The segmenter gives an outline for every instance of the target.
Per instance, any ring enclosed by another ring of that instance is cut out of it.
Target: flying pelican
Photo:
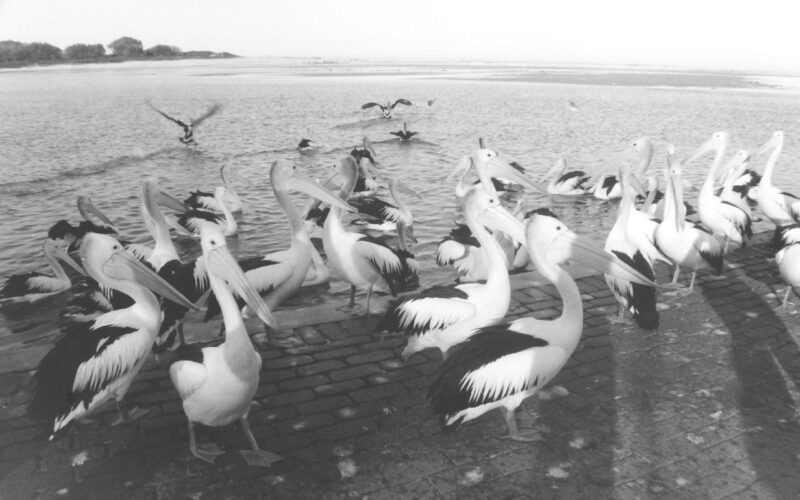
[[[711,234],[700,227],[685,220],[683,205],[682,178],[682,167],[681,162],[674,158],[674,150],[671,145],[667,155],[668,167],[665,172],[667,183],[665,202],[664,220],[656,228],[655,239],[658,249],[666,255],[677,266],[672,282],[667,286],[676,287],[681,268],[686,268],[692,271],[692,275],[689,288],[681,294],[692,293],[697,270],[707,268],[711,269],[714,274],[718,275],[722,272],[723,260],[722,248],[718,240]]]
[[[526,226],[516,221],[517,228],[512,234],[513,238],[526,237],[531,259],[543,277],[552,283],[562,298],[563,306],[561,315],[553,320],[542,320],[531,317],[518,319],[506,324],[483,327],[461,344],[452,349],[451,354],[442,366],[439,375],[428,391],[428,396],[444,427],[451,428],[478,417],[495,408],[500,408],[504,415],[509,439],[527,441],[540,439],[535,433],[520,433],[513,412],[525,400],[553,379],[570,357],[579,341],[583,326],[583,311],[580,291],[572,278],[559,266],[568,260],[580,260],[601,271],[623,279],[654,286],[653,282],[601,249],[596,243],[586,241],[567,229],[547,208],[532,211]]]
[[[84,270],[68,255],[67,250],[72,240],[48,237],[44,240],[43,249],[46,260],[55,276],[49,276],[36,272],[14,275],[8,277],[0,290],[0,303],[13,302],[33,302],[68,289],[72,286],[72,282],[59,261],[60,260],[84,276]]]
[[[415,353],[427,348],[439,348],[445,356],[449,348],[465,340],[479,328],[500,322],[507,312],[510,302],[510,282],[505,258],[499,245],[484,226],[511,234],[522,224],[502,206],[497,197],[487,192],[483,186],[479,185],[472,188],[464,198],[464,214],[467,225],[486,253],[489,264],[486,283],[471,283],[447,286],[437,286],[403,298],[391,305],[381,321],[376,327],[376,331],[402,332],[409,338],[401,357],[406,360]]]
[[[344,309],[353,311],[355,307],[355,294],[358,287],[367,288],[366,315],[370,313],[370,301],[373,288],[382,280],[388,285],[392,294],[396,295],[397,290],[412,275],[411,271],[395,251],[378,240],[359,233],[345,231],[340,216],[341,207],[337,204],[332,206],[323,226],[323,243],[329,266],[334,274],[351,285],[350,303]],[[340,194],[341,199],[348,199],[356,183],[357,167],[353,158],[347,155],[335,167],[336,173],[343,178]]]
[[[752,237],[751,220],[747,213],[733,203],[727,202],[714,195],[714,184],[729,142],[729,134],[725,132],[716,132],[708,141],[699,147],[687,162],[693,161],[710,151],[714,151],[715,155],[705,180],[701,188],[698,200],[698,212],[701,223],[715,235],[724,238],[723,254],[726,253],[730,240],[741,246],[745,245],[748,239]]]
[[[191,119],[188,125],[182,121],[172,117],[161,111],[148,102],[147,104],[154,110],[167,119],[175,123],[183,129],[184,135],[178,138],[183,145],[197,145],[194,139],[194,129],[202,123],[203,121],[217,113],[221,108],[221,106],[217,104],[212,105],[204,114],[195,119]]]
[[[539,182],[540,184],[550,180],[547,189],[548,193],[560,195],[580,195],[585,194],[588,187],[584,185],[591,179],[582,171],[578,170],[565,173],[566,167],[566,161],[562,158],[557,161],[554,165],[547,173],[543,175]]]
[[[607,238],[604,249],[615,256],[653,282],[654,272],[651,261],[643,250],[638,247],[635,240],[631,240],[628,236],[629,231],[641,231],[641,227],[631,229],[631,225],[641,221],[631,214],[635,211],[634,204],[634,195],[632,188],[633,177],[629,169],[622,167],[618,175],[621,181],[622,195],[618,209],[618,217]],[[605,280],[609,288],[619,303],[619,314],[617,318],[609,318],[614,322],[624,322],[624,311],[629,310],[640,327],[646,330],[653,330],[658,327],[659,315],[656,306],[656,293],[653,287],[617,278],[609,274],[605,274]],[[648,240],[647,245],[653,246]]]
[[[772,151],[757,188],[756,198],[763,213],[777,226],[786,226],[800,222],[800,200],[795,195],[781,191],[772,184],[772,175],[775,165],[783,147],[784,135],[783,131],[776,131],[766,143],[759,150],[758,155]]]
[[[775,259],[779,269],[780,274],[787,286],[782,303],[781,308],[787,308],[790,294],[797,286],[800,286],[800,224],[793,224],[788,226],[777,227],[775,235],[778,242],[778,250],[775,255]]]
[[[204,226],[200,231],[200,235],[204,264],[212,290],[220,303],[225,327],[225,341],[220,345],[212,347],[189,346],[179,352],[178,359],[169,368],[170,377],[181,398],[184,411],[188,419],[189,449],[195,457],[213,463],[216,457],[225,453],[214,445],[197,447],[195,435],[195,423],[216,427],[229,425],[238,419],[252,449],[239,452],[249,465],[268,466],[282,457],[260,449],[250,429],[248,415],[252,401],[258,387],[262,360],[260,354],[255,350],[246,330],[237,302],[237,297],[241,297],[263,322],[275,328],[276,322],[269,309],[247,279],[227,248],[225,238],[219,230],[212,226]]]
[[[390,132],[389,133],[401,139],[402,142],[410,142],[413,136],[418,134],[417,132],[409,131],[407,128],[407,123],[404,121],[402,130]]]
[[[220,177],[225,190],[222,196],[222,203],[216,199],[216,192],[204,192],[199,190],[192,192],[188,198],[183,202],[187,205],[198,208],[204,208],[217,213],[223,213],[225,205],[232,213],[242,213],[242,203],[240,198],[235,191],[230,179],[237,174],[231,167],[228,171],[230,174],[227,179],[225,173],[229,165],[224,165],[220,167]]]
[[[306,230],[303,219],[294,207],[289,191],[299,191],[331,205],[338,210],[354,211],[354,209],[325,189],[302,174],[291,161],[280,159],[273,162],[270,171],[270,179],[274,196],[289,220],[291,228],[291,243],[289,249],[262,256],[252,257],[240,260],[239,264],[247,277],[271,309],[275,309],[279,304],[298,290],[309,277],[309,273],[314,259],[313,255],[316,251]],[[220,313],[219,305],[213,293],[207,303],[206,321]],[[248,318],[251,314],[249,308],[245,308],[242,313]],[[241,306],[246,306],[242,300]]]
[[[372,107],[378,106],[381,110],[383,114],[383,118],[388,119],[392,118],[392,112],[393,108],[399,104],[407,106],[411,106],[413,104],[411,102],[405,99],[400,98],[393,103],[387,102],[386,106],[373,102],[369,102],[362,105],[361,108],[363,110],[368,109]]]
[[[89,275],[103,285],[125,294],[133,299],[133,306],[112,311],[97,318],[93,323],[74,323],[41,361],[33,378],[34,388],[29,410],[32,415],[44,418],[52,422],[51,440],[72,421],[82,419],[110,398],[116,401],[120,419],[116,422],[129,421],[146,413],[140,410],[129,413],[122,400],[132,382],[150,353],[161,322],[161,308],[154,292],[168,300],[176,301],[185,307],[194,308],[193,304],[151,270],[126,251],[118,241],[109,235],[89,233],[84,237],[80,250],[82,261]]]

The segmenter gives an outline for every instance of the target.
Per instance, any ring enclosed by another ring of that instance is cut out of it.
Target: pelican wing
[[[176,352],[178,359],[170,366],[169,371],[170,377],[182,400],[186,399],[193,393],[206,381],[208,372],[203,362],[204,358],[203,348],[194,343],[180,347]]]
[[[31,287],[36,285],[36,278],[46,276],[37,272],[21,275],[13,275],[7,278],[4,285],[0,291],[0,298],[19,297],[34,292],[45,292],[50,290],[38,289],[34,289]]]
[[[530,334],[523,334],[510,329],[512,325],[506,324],[482,328],[464,342],[454,347],[441,368],[439,376],[428,391],[428,398],[432,403],[435,411],[440,414],[448,425],[459,424],[460,419],[454,417],[463,410],[500,401],[505,398],[542,387],[556,375],[567,359],[567,353],[563,348],[551,345],[545,340]]]
[[[377,197],[372,196],[370,197],[349,200],[348,203],[357,209],[359,213],[369,215],[382,221],[387,221],[396,222],[402,216],[402,212],[395,206]]]
[[[656,307],[656,296],[654,287],[630,282],[605,274],[606,281],[614,294],[623,301],[623,306],[631,311],[637,324],[645,330],[652,330],[657,328],[659,323],[659,314]],[[654,272],[651,265],[641,251],[637,250],[631,255],[612,249],[613,254],[623,262],[636,270],[649,279],[654,280]]]
[[[452,263],[467,256],[467,247],[463,244],[457,241],[449,239],[444,239],[437,247],[436,256],[438,265],[444,266]]]
[[[392,109],[399,104],[410,106],[412,105],[412,103],[405,99],[402,98],[398,99],[392,104],[390,108]]]
[[[748,214],[742,209],[733,203],[726,201],[722,201],[718,205],[720,213],[728,220],[732,222],[740,234],[747,239],[751,238],[753,234],[751,224],[751,220]]]
[[[377,103],[373,102],[370,102],[363,104],[361,107],[362,110],[371,108],[372,107],[377,106],[383,109],[383,106]]]
[[[362,236],[354,245],[355,251],[374,265],[378,269],[381,274],[392,273],[398,271],[401,267],[400,260],[393,251],[378,240],[367,236]]]
[[[167,119],[177,124],[183,128],[188,130],[188,125],[181,121],[168,115],[160,110],[154,107],[152,104],[148,103],[149,106],[158,113]]]
[[[216,214],[207,210],[194,209],[184,213],[179,216],[177,222],[180,226],[193,233],[199,233],[201,225],[205,223],[219,224],[225,221],[224,216]]]
[[[194,127],[198,126],[203,121],[217,113],[222,107],[218,104],[214,104],[202,115],[195,119],[191,120],[190,124]]]
[[[695,225],[694,227],[687,226],[686,231],[693,231],[693,246],[695,249],[707,263],[715,274],[719,274],[722,272],[723,260],[722,248],[718,240],[710,233],[700,226]]]
[[[475,305],[468,301],[469,295],[458,286],[454,287],[436,286],[427,289],[416,295],[405,297],[391,305],[382,319],[376,327],[376,331],[403,332],[408,335],[414,335],[433,330],[446,328],[452,325],[471,319],[477,312]]]
[[[563,184],[566,188],[573,189],[585,189],[584,184],[588,182],[590,178],[582,171],[572,171],[563,175],[557,180],[557,184]]]

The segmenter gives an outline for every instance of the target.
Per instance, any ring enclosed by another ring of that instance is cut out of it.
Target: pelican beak
[[[777,147],[778,143],[778,134],[773,134],[769,140],[758,149],[757,155],[761,155],[771,150],[776,147]]]
[[[189,207],[179,200],[172,195],[162,190],[160,190],[158,194],[158,205],[178,212],[184,212],[189,210]]]
[[[211,251],[207,254],[207,265],[217,274],[224,279],[235,294],[243,298],[247,304],[258,316],[263,322],[273,328],[277,328],[277,322],[268,307],[253,286],[247,279],[236,261],[226,246],[221,246]]]
[[[496,157],[489,159],[487,166],[487,173],[489,177],[502,177],[510,180],[515,183],[534,189],[543,194],[546,194],[546,190],[539,185],[539,184],[532,181],[523,174],[508,163]]]
[[[716,149],[714,145],[711,140],[709,140],[698,148],[684,163],[689,163],[694,161],[708,152]]]
[[[332,193],[299,172],[295,171],[292,176],[288,179],[287,184],[288,189],[301,192],[313,197],[323,202],[350,212],[356,212],[356,209],[343,201],[337,196]]]
[[[559,159],[540,179],[538,182],[539,184],[543,184],[549,179],[558,171],[562,170],[565,166],[565,160]]]
[[[600,272],[628,281],[655,287],[655,282],[619,259],[612,254],[604,250],[602,244],[580,236],[569,230],[560,234],[547,251],[560,261],[575,260]]]
[[[414,233],[413,226],[407,226],[403,228],[403,229],[405,233],[407,240],[413,245],[418,243],[418,239],[415,237]]]
[[[450,183],[452,179],[456,176],[460,174],[467,173],[468,169],[472,167],[472,161],[470,157],[463,157],[458,163],[450,173],[445,180],[446,183]]]
[[[670,172],[670,177],[669,188],[672,192],[672,197],[677,220],[677,227],[679,231],[683,231],[685,228],[685,220],[683,202],[683,188],[681,175],[677,172]]]
[[[55,256],[65,263],[77,272],[83,276],[87,276],[86,272],[73,258],[68,255],[67,250],[59,246],[58,246],[54,252]]]
[[[525,224],[519,220],[501,206],[497,205],[486,209],[478,216],[481,223],[492,230],[502,231],[511,237],[516,243],[526,245]]]
[[[98,209],[88,197],[82,197],[83,199],[84,207],[87,212],[95,215],[106,224],[113,227],[114,225],[112,221],[101,211]]]
[[[376,152],[370,140],[365,136],[363,139],[363,143],[364,149],[368,151],[373,159],[375,163],[378,163],[378,160]]]
[[[632,175],[632,173],[628,172],[625,178],[628,182],[628,183],[633,189],[635,193],[645,198],[647,194],[647,189],[636,176]],[[623,178],[621,173],[620,179]]]
[[[423,199],[423,197],[409,186],[403,182],[399,180],[397,180],[397,185],[400,190],[406,194],[413,196],[419,199]]]
[[[110,277],[122,280],[133,281],[147,288],[158,295],[179,305],[196,311],[200,309],[190,301],[182,294],[150,268],[138,260],[125,249],[120,249],[113,253],[102,266],[102,271]]]

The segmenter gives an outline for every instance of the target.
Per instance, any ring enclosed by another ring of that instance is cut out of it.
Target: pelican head
[[[729,180],[734,181],[747,166],[750,159],[750,155],[749,151],[743,149],[736,152],[723,167],[723,183]]]
[[[543,183],[558,173],[559,174],[566,169],[566,160],[563,158],[559,158],[549,170],[543,175],[539,181],[539,183]]]
[[[77,197],[77,205],[80,215],[86,220],[90,220],[89,214],[97,217],[106,224],[113,227],[114,225],[107,216],[94,205],[90,197],[82,195]]]
[[[723,153],[727,147],[730,140],[729,132],[719,131],[713,134],[711,138],[698,148],[686,161],[688,163],[694,161],[708,152],[713,151],[717,154]]]
[[[142,198],[142,206],[145,207],[151,217],[157,211],[157,207],[162,206],[169,209],[182,212],[190,209],[182,202],[162,189],[157,179],[151,177],[144,180],[143,185]]]
[[[249,307],[255,312],[262,321],[273,328],[277,328],[277,322],[268,307],[253,286],[247,279],[236,261],[228,249],[224,235],[216,226],[205,225],[200,228],[200,240],[207,271],[227,283],[234,293],[243,298]]]
[[[115,282],[134,282],[179,305],[195,310],[199,310],[195,305],[157,274],[130,254],[116,239],[108,235],[93,233],[89,233],[84,237],[80,250],[81,258],[88,274],[99,283],[112,287]]]
[[[284,159],[280,159],[273,162],[270,171],[270,178],[274,191],[279,192],[298,191],[308,195],[321,201],[338,207],[346,211],[354,211],[356,210],[326,189],[310,179],[297,169],[296,165],[292,162]],[[341,162],[351,161],[355,161],[349,156]]]
[[[82,275],[86,276],[86,271],[69,256],[68,250],[73,239],[67,238],[60,239],[47,237],[44,242],[43,248],[44,254],[48,254],[60,260],[68,265]]]
[[[757,154],[760,155],[765,153],[774,149],[778,149],[782,148],[784,140],[784,131],[775,131],[767,142],[761,146]]]
[[[553,265],[559,265],[569,261],[576,260],[596,270],[619,278],[649,286],[655,286],[654,282],[603,249],[603,245],[580,236],[570,230],[547,208],[540,208],[527,213],[526,237],[528,247],[535,260],[543,261]]]
[[[467,220],[473,220],[492,230],[505,232],[514,239],[516,243],[525,244],[524,225],[502,206],[497,196],[489,192],[478,184],[467,193],[464,200],[464,215]]]

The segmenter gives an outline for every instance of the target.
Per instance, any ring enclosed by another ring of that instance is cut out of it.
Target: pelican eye
[[[557,227],[556,225],[556,230],[559,231],[563,228],[561,227],[563,226],[559,225]]]

